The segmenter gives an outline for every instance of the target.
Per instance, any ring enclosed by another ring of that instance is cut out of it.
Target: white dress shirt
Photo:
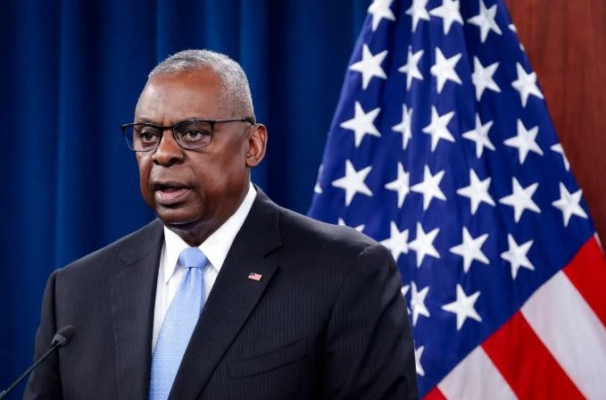
[[[190,246],[175,233],[164,226],[164,235],[165,239],[160,259],[156,293],[153,328],[152,352],[155,347],[164,318],[185,274],[186,268],[176,264],[181,251]],[[240,206],[233,215],[201,244],[199,248],[206,256],[210,264],[204,270],[205,296],[204,300],[208,299],[209,295],[230,248],[236,236],[248,215],[256,196],[256,192],[251,182],[248,192]]]

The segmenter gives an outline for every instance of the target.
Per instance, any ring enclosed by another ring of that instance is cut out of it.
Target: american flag
[[[555,133],[540,86],[502,0],[374,0],[350,60],[341,96],[330,130],[309,215],[324,221],[352,226],[378,240],[390,249],[404,278],[402,292],[408,300],[414,335],[418,378],[421,396],[432,399],[502,399],[519,398],[546,399],[606,399],[606,265],[585,203]]]
[[[251,272],[248,277],[249,280],[260,281],[261,281],[262,277],[262,275],[257,273]]]

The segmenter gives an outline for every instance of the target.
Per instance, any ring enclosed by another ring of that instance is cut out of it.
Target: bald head
[[[163,75],[170,76],[190,72],[194,73],[203,70],[211,70],[219,79],[221,83],[221,92],[219,98],[220,106],[224,109],[233,117],[250,117],[254,118],[254,112],[251,94],[247,77],[240,65],[226,55],[207,50],[184,50],[169,57],[156,66],[150,73],[148,77],[148,81],[155,76]]]

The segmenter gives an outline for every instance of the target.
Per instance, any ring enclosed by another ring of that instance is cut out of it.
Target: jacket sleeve
[[[375,243],[361,252],[342,283],[330,320],[326,336],[324,355],[326,361],[323,380],[323,399],[354,399],[358,400],[401,399],[418,399],[414,353],[414,347],[405,299],[401,293],[401,276],[389,251],[381,245]]]
[[[62,391],[59,367],[59,359],[56,351],[44,360],[31,374],[26,387],[23,400],[47,400],[56,399],[58,400],[62,398]],[[52,339],[57,330],[55,319],[55,288],[56,276],[59,270],[55,270],[51,275],[47,283],[42,304],[41,321],[37,331],[35,343],[35,354],[34,359],[36,360],[44,354],[50,348]]]

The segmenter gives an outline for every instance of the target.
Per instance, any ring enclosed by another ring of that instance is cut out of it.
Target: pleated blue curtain
[[[347,63],[371,0],[159,0],[155,1],[133,0],[0,0],[0,183],[2,188],[0,203],[0,391],[31,362],[42,293],[50,272],[132,231],[154,218],[139,195],[137,170],[134,156],[124,145],[118,125],[132,121],[135,103],[152,66],[169,55],[186,48],[206,48],[225,53],[241,63],[249,76],[258,120],[269,127],[269,147],[266,159],[252,177],[277,203],[304,213],[308,209],[329,126],[335,108]]]

